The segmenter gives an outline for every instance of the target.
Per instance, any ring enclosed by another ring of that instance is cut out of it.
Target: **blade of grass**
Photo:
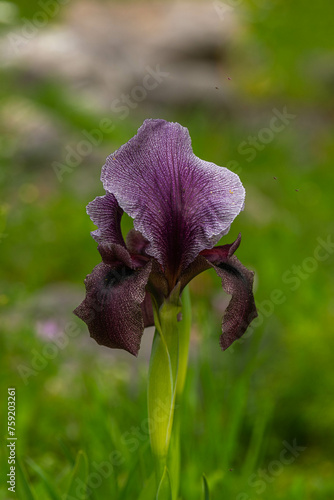
[[[26,461],[28,464],[36,473],[42,480],[44,484],[45,488],[49,495],[52,500],[60,500],[60,496],[59,496],[49,478],[48,479],[46,475],[44,472],[31,458],[27,458]]]
[[[203,499],[206,500],[210,500],[210,495],[208,483],[205,475],[203,474],[202,478],[203,482]]]
[[[235,453],[238,441],[238,437],[240,430],[244,414],[244,410],[247,401],[248,383],[248,379],[242,378],[236,385],[234,389],[232,408],[232,414],[231,412],[228,428],[226,431],[226,441],[224,445],[224,453],[223,468],[226,469],[230,467]]]
[[[258,414],[254,425],[250,442],[247,455],[244,464],[243,469],[243,473],[244,477],[249,476],[254,470],[258,462],[260,453],[263,446],[264,437],[268,422],[270,418],[273,406],[272,403],[265,404],[263,411]]]
[[[70,500],[77,497],[77,479],[85,485],[87,485],[88,469],[88,462],[87,457],[84,451],[80,450],[77,455],[76,462],[73,470],[71,476],[69,488],[67,494],[63,496],[62,500]],[[87,500],[87,492],[85,492],[83,498],[81,495],[81,500]]]
[[[20,500],[35,500],[34,494],[33,493],[30,487],[29,482],[27,478],[26,473],[22,464],[19,458],[17,458],[16,463],[18,475],[18,481],[17,485],[18,493],[18,498],[20,498]]]

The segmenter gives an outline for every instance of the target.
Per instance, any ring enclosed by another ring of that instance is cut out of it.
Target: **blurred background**
[[[88,202],[104,192],[99,177],[105,157],[134,135],[146,117],[177,121],[189,129],[195,155],[237,172],[246,188],[246,205],[222,243],[231,243],[240,231],[243,236],[238,258],[256,273],[255,295],[260,315],[243,338],[224,353],[219,350],[220,321],[228,301],[214,272],[206,272],[191,283],[193,322],[189,371],[182,414],[182,467],[180,499],[201,499],[201,475],[206,474],[212,499],[334,499],[334,409],[333,336],[334,298],[333,144],[334,86],[333,5],[331,1],[238,0],[177,2],[41,0],[37,2],[0,2],[0,86],[0,239],[1,377],[5,409],[7,387],[17,388],[17,452],[21,462],[17,499],[61,499],[77,478],[71,499],[138,499],[151,470],[146,419],[146,380],[153,329],[146,330],[138,360],[126,353],[102,348],[90,339],[86,326],[70,313],[85,297],[83,279],[101,259],[89,232],[95,228],[84,211]],[[1,471],[8,471],[5,418],[1,451]],[[14,498],[2,479],[0,499]],[[81,449],[84,465],[73,471],[76,456]],[[126,233],[132,224],[125,216],[122,227]],[[86,497],[78,479],[89,487]],[[111,452],[118,452],[118,460],[111,460]]]

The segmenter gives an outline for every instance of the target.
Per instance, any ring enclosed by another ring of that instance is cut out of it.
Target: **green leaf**
[[[205,475],[203,474],[202,478],[203,480],[203,490],[204,500],[210,500],[210,495],[208,483]]]
[[[172,487],[173,499],[177,499],[179,490],[180,478],[180,465],[181,461],[180,450],[180,419],[181,421],[180,409],[178,408],[175,413],[174,417],[173,430],[170,445],[168,459],[167,464],[170,475]]]
[[[35,498],[28,481],[24,468],[19,459],[17,457],[16,463],[17,477],[18,481],[17,482],[17,494],[19,495],[16,497],[21,499],[19,500],[35,500]]]
[[[167,467],[165,467],[164,470],[158,489],[156,497],[156,500],[172,500],[172,491],[169,473]]]
[[[29,458],[26,460],[29,465],[36,473],[42,480],[49,495],[52,500],[59,500],[60,498],[49,478],[47,478],[47,477],[43,471],[32,459]]]
[[[67,494],[62,496],[62,500],[72,500],[78,498],[78,487],[80,490],[80,500],[87,500],[87,488],[88,466],[88,462],[87,457],[84,451],[80,450],[77,455],[76,462],[73,470],[71,476],[69,488]]]

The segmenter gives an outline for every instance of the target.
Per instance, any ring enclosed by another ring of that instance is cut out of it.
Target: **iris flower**
[[[252,290],[254,273],[243,266],[234,254],[240,243],[240,236],[231,244],[214,247],[221,237],[227,234],[234,219],[244,207],[245,190],[238,176],[227,169],[200,159],[194,155],[188,130],[177,123],[172,123],[161,120],[145,120],[135,136],[108,157],[102,169],[101,179],[106,195],[97,197],[87,205],[87,213],[98,228],[90,234],[98,243],[98,251],[103,259],[86,278],[86,298],[73,312],[88,325],[91,336],[100,344],[113,348],[123,349],[134,355],[138,354],[144,327],[154,325],[152,301],[159,307],[177,289],[179,296],[191,279],[206,269],[213,268],[221,279],[224,291],[232,297],[223,317],[220,344],[223,351],[245,332],[249,324],[257,315]],[[134,227],[124,241],[121,230],[121,218],[124,210],[133,220]]]

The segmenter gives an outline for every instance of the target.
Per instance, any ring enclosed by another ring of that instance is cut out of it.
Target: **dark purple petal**
[[[121,227],[120,223],[123,211],[118,204],[116,199],[111,193],[107,192],[106,195],[97,197],[87,205],[87,212],[91,219],[98,228],[98,229],[90,233],[97,242],[113,243],[125,246],[124,240],[121,231]]]
[[[130,253],[137,254],[145,254],[146,249],[149,244],[148,240],[145,239],[140,232],[135,230],[136,229],[131,229],[133,230],[130,230],[126,237],[126,245]]]
[[[241,242],[241,233],[239,233],[237,239],[231,244],[226,244],[222,246],[215,247],[211,249],[202,250],[201,255],[204,256],[209,262],[214,263],[224,261],[231,257],[239,247]]]
[[[153,308],[150,293],[146,292],[145,298],[141,305],[142,312],[144,323],[144,327],[146,328],[147,327],[154,326],[154,319]]]
[[[144,328],[142,309],[146,294],[145,289],[151,270],[152,265],[150,261],[141,270],[135,270],[123,265],[113,267],[104,263],[97,265],[85,281],[86,289],[86,298],[73,312],[88,325],[91,337],[95,339],[97,343],[109,347],[123,349],[134,355],[138,354],[141,339]]]
[[[104,263],[110,265],[111,267],[115,267],[123,265],[132,269],[136,267],[133,262],[131,258],[130,254],[126,248],[118,244],[106,243],[100,243],[98,246],[98,250],[101,256]]]
[[[241,233],[235,241],[235,242],[231,244],[227,244],[223,246],[215,247],[212,249],[207,250],[203,250],[196,258],[186,269],[182,274],[180,278],[181,288],[181,292],[187,284],[194,278],[199,274],[208,269],[212,267],[212,262],[211,264],[210,259],[214,261],[221,260],[226,260],[228,256],[233,254],[239,246],[241,239]]]
[[[146,120],[132,139],[107,158],[101,178],[105,189],[113,193],[119,204],[134,220],[134,226],[150,243],[146,249],[147,253],[156,258],[163,267],[169,277],[170,284],[174,286],[179,275],[195,258],[203,249],[212,247],[221,237],[227,233],[233,220],[243,208],[244,204],[245,191],[238,176],[226,169],[200,159],[193,154],[188,130],[176,123],[170,123],[163,120]]]
[[[224,291],[232,297],[223,317],[222,326],[223,333],[220,338],[220,344],[223,350],[227,349],[233,342],[242,336],[253,319],[257,317],[257,313],[252,290],[253,284],[254,272],[249,270],[244,266],[241,263],[233,253],[238,247],[240,243],[240,233],[238,238],[233,244],[215,248],[209,251],[205,251],[201,254],[221,278]]]
[[[162,271],[161,272],[161,267],[157,260],[151,259],[152,264],[152,268],[147,289],[155,299],[157,303],[158,307],[161,306],[165,298],[169,296],[170,292],[168,284],[166,277]]]

